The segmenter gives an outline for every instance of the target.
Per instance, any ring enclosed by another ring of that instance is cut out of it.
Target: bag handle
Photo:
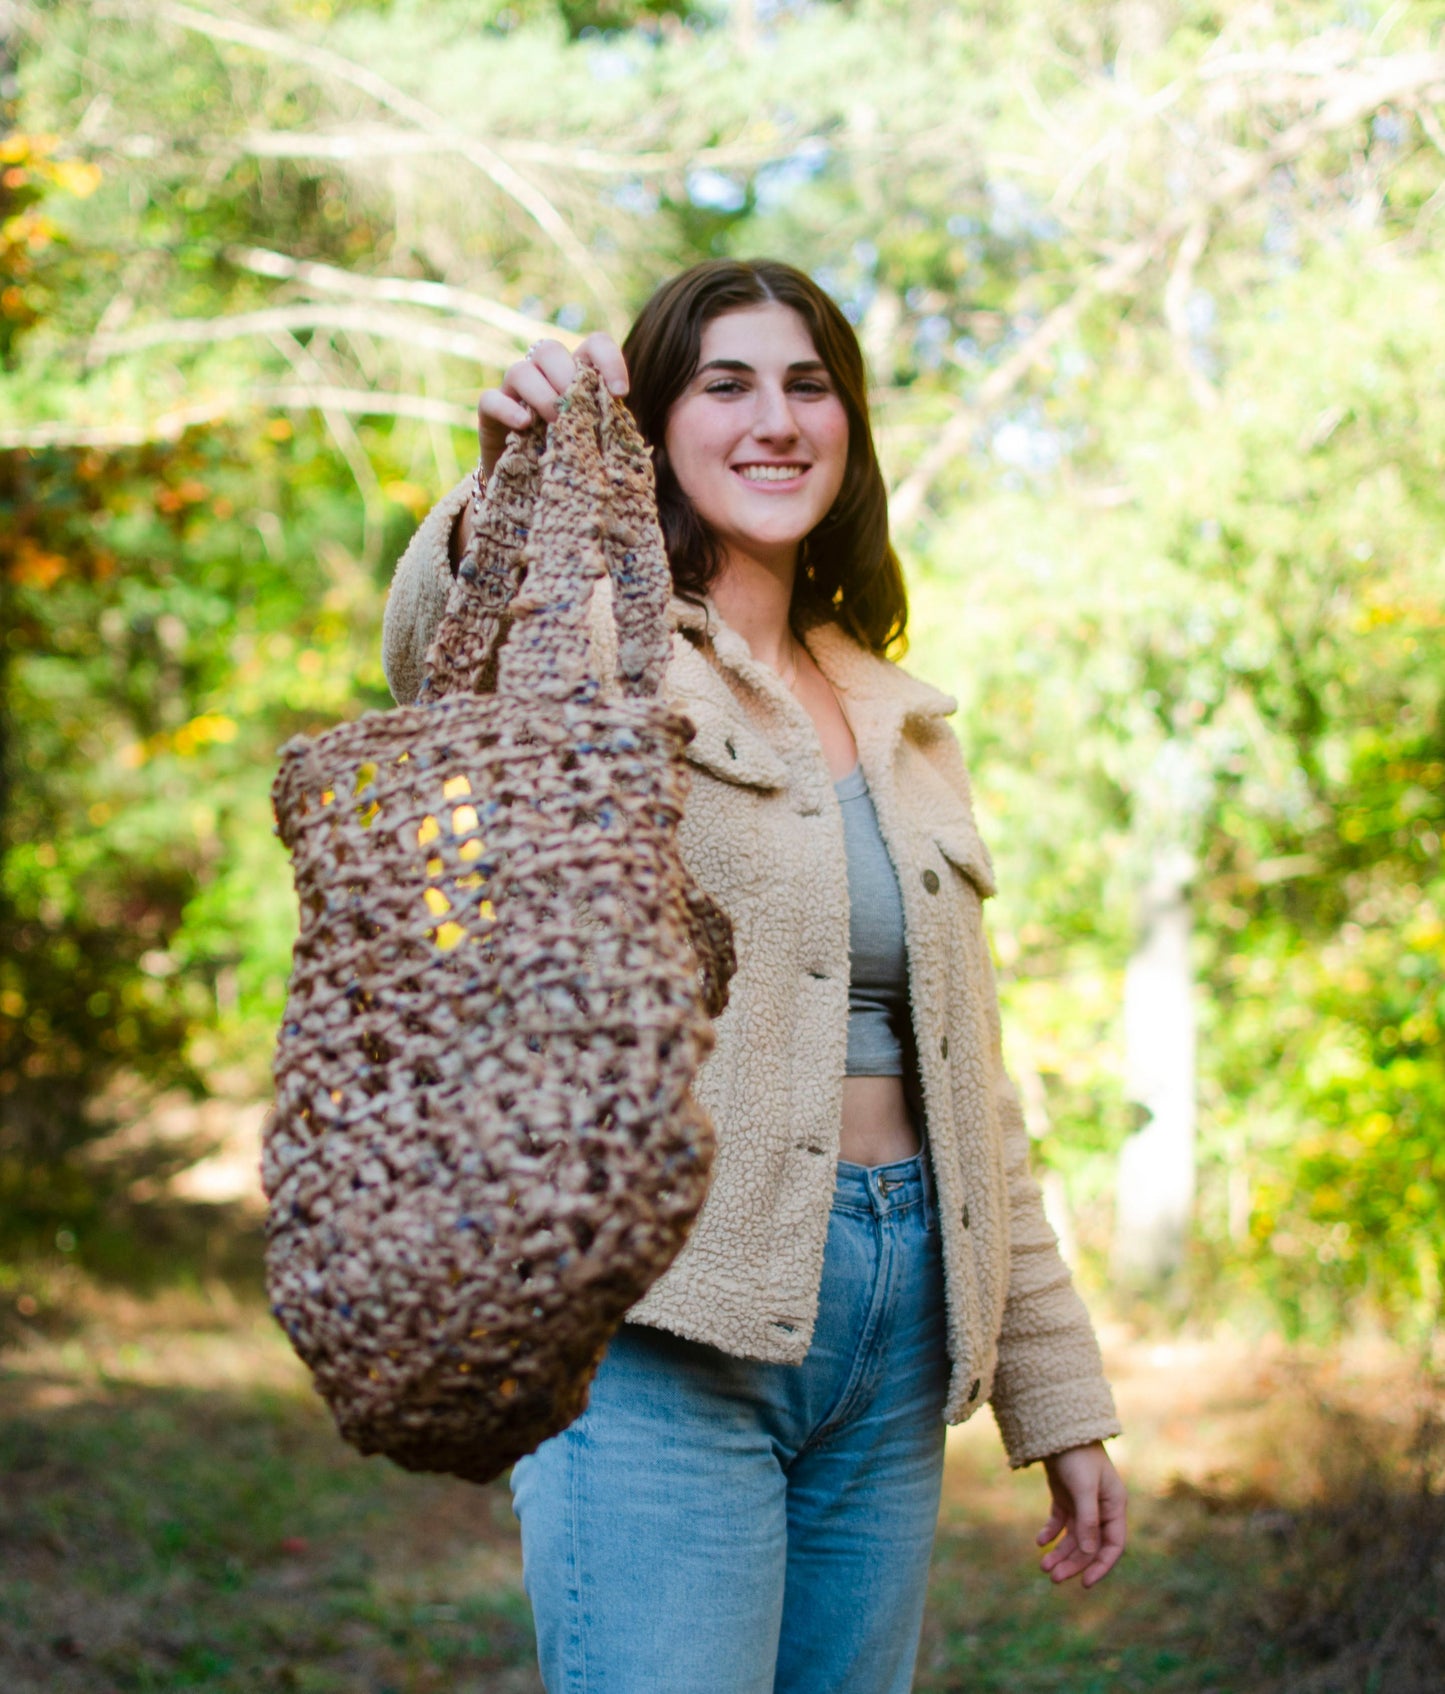
[[[430,702],[453,693],[489,693],[495,685],[494,651],[523,572],[523,550],[530,530],[540,473],[545,427],[536,423],[527,430],[511,433],[484,491],[472,496],[473,531],[448,595],[445,611],[425,654],[423,679],[417,701]]]
[[[561,399],[557,422],[512,434],[481,500],[471,546],[459,567],[443,619],[427,652],[423,701],[459,691],[496,691],[520,699],[587,699],[601,686],[592,669],[587,613],[596,579],[606,571],[611,577],[618,644],[617,679],[624,695],[656,695],[672,648],[666,617],[672,582],[655,506],[655,485],[650,453],[626,408],[603,388],[597,371],[584,365]],[[494,665],[498,636],[510,624]]]

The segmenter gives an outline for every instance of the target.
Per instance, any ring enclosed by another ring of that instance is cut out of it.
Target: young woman
[[[669,693],[697,727],[681,846],[693,872],[732,916],[739,967],[696,1091],[717,1125],[718,1149],[709,1196],[679,1259],[632,1312],[606,1354],[583,1417],[514,1468],[511,1483],[548,1694],[901,1694],[911,1686],[940,1495],[945,1429],[991,1402],[1013,1465],[1044,1461],[1053,1507],[1038,1537],[1051,1580],[1100,1581],[1125,1546],[1124,1489],[1101,1443],[1119,1429],[1092,1332],[1043,1216],[1016,1096],[1002,1068],[996,996],[980,904],[995,888],[957,744],[944,719],[956,704],[882,656],[905,632],[907,604],[868,419],[862,353],[842,312],[806,275],[780,263],[712,261],[671,280],[646,305],[622,348],[593,335],[577,351],[630,406],[654,452],[660,510],[675,585]],[[428,516],[400,564],[385,618],[385,662],[396,698],[410,700],[469,531],[470,478]],[[511,431],[553,417],[576,364],[561,344],[543,340],[480,400],[482,478]],[[610,676],[608,595],[593,602],[599,674]]]

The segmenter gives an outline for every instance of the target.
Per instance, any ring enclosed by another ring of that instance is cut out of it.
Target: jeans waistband
[[[881,1217],[921,1204],[927,1227],[933,1227],[936,1205],[933,1179],[926,1148],[909,1158],[876,1166],[865,1166],[842,1160],[838,1160],[834,1205],[861,1211],[870,1211]]]

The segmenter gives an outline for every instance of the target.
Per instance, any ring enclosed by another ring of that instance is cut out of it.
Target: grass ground
[[[13,1322],[0,1362],[0,1688],[7,1694],[269,1694],[539,1694],[517,1536],[505,1483],[480,1489],[360,1460],[341,1444],[284,1341],[257,1304],[225,1291],[141,1299],[73,1287],[62,1323]],[[945,1494],[916,1687],[920,1694],[1102,1694],[1212,1690],[1230,1694],[1405,1694],[1445,1687],[1445,1521],[1440,1494],[1407,1483],[1424,1389],[1409,1360],[1383,1341],[1355,1342],[1325,1356],[1225,1336],[1151,1344],[1116,1329],[1104,1337],[1128,1432],[1118,1457],[1133,1486],[1133,1545],[1123,1565],[1093,1594],[1054,1590],[1037,1572],[1032,1536],[1045,1514],[1039,1470],[1010,1475],[986,1415],[950,1435]]]

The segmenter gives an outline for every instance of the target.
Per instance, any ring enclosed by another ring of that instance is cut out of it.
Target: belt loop
[[[927,1233],[933,1233],[937,1227],[937,1216],[936,1193],[931,1165],[931,1160],[928,1147],[925,1142],[920,1154],[923,1182],[922,1181],[925,1225]]]

